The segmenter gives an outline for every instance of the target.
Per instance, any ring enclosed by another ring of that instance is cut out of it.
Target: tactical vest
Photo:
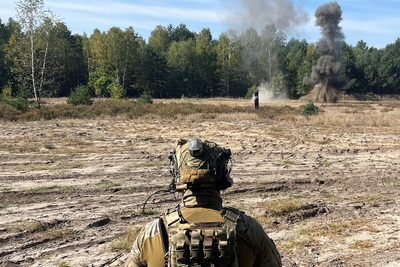
[[[225,208],[220,212],[223,218],[223,222],[188,223],[182,216],[179,209],[165,216],[168,229],[168,241],[162,241],[165,243],[168,242],[168,246],[164,244],[164,249],[168,248],[168,253],[165,254],[165,266],[172,267],[181,267],[185,266],[202,267],[214,266],[225,267],[238,267],[236,236],[236,226],[242,212],[232,208]]]

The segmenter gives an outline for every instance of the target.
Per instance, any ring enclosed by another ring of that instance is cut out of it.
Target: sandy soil
[[[255,115],[217,116],[208,120],[196,115],[175,120],[164,120],[155,118],[128,120],[120,118],[85,120],[57,120],[33,122],[0,122],[0,266],[122,266],[126,256],[125,251],[112,249],[112,244],[131,226],[140,227],[177,203],[173,194],[155,195],[146,206],[147,214],[142,214],[143,202],[151,192],[165,188],[170,180],[167,155],[173,148],[176,139],[198,137],[214,141],[232,150],[234,162],[232,173],[235,185],[222,193],[226,206],[234,206],[257,218],[275,241],[285,266],[400,266],[400,104],[353,103],[323,106],[324,113],[306,120],[302,115],[286,120],[260,120]],[[295,207],[272,212],[273,206],[279,204]],[[299,106],[299,102],[275,104]]]

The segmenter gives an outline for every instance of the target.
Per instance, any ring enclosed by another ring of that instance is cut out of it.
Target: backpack
[[[209,267],[213,266],[226,267],[238,267],[236,236],[236,225],[241,216],[241,212],[233,208],[225,208],[220,212],[223,218],[223,222],[188,223],[182,216],[179,209],[165,216],[168,232],[167,234],[163,222],[161,227],[162,231],[161,236],[165,254],[165,266],[170,267],[181,267],[185,266],[202,267]]]

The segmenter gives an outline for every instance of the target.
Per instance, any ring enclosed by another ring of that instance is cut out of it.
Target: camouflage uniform
[[[277,267],[282,266],[280,256],[273,241],[268,236],[260,224],[255,219],[248,215],[242,214],[237,226],[238,267],[247,266]],[[165,266],[164,255],[162,243],[160,225],[157,219],[145,225],[140,233],[134,243],[125,266],[130,267],[148,266],[153,267],[161,267]],[[222,221],[222,217],[220,211],[223,207],[219,191],[209,189],[203,192],[187,190],[180,205],[182,216],[189,222],[209,222]]]

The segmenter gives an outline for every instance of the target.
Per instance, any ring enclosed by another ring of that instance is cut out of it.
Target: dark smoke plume
[[[341,8],[336,1],[319,6],[315,13],[316,21],[316,25],[321,27],[321,31],[322,37],[317,44],[317,51],[320,56],[316,64],[312,68],[311,76],[304,79],[305,83],[314,87],[310,94],[315,102],[332,103],[337,101],[339,91],[344,86],[346,82],[340,78],[343,68],[341,61],[342,57],[341,47],[344,41],[344,35],[339,24],[342,19],[342,12]]]

